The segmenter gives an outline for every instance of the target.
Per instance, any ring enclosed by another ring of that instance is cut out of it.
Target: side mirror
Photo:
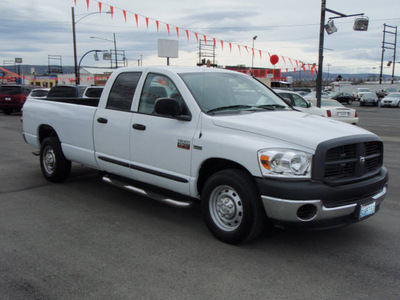
[[[175,99],[169,98],[160,98],[156,100],[154,108],[155,113],[160,115],[167,116],[171,116],[176,118],[180,120],[189,121],[191,120],[191,117],[187,115],[182,115],[181,112],[181,108],[179,104]]]

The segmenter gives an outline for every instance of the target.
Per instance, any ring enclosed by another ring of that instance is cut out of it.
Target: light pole
[[[254,61],[254,43],[257,37],[258,36],[254,36],[253,38],[252,49],[252,66],[251,67],[253,71]]]
[[[319,45],[318,68],[317,80],[316,85],[316,89],[317,107],[321,107],[322,80],[323,65],[323,61],[324,29],[326,29],[327,33],[331,34],[337,31],[337,29],[333,22],[333,19],[350,17],[357,16],[363,16],[363,13],[348,15],[326,8],[326,0],[321,0],[321,17],[320,22]],[[360,31],[367,31],[368,27],[368,18],[364,17],[360,18],[356,18],[354,23],[353,30]],[[337,17],[331,17],[329,22],[325,26],[325,15],[326,11],[337,15]]]
[[[116,40],[115,33],[113,33],[113,40],[97,37],[91,36],[90,38],[94,39],[98,39],[107,41],[115,43],[114,44],[115,60],[115,65],[117,69],[118,67],[117,51]]]
[[[74,7],[71,7],[72,23],[73,40],[74,54],[74,61],[75,73],[76,83],[78,79],[78,73],[77,56],[76,37],[76,33],[75,26],[79,21],[91,15],[96,14],[100,14],[100,12],[95,12],[87,14],[82,17],[76,21],[75,20],[75,16]],[[105,13],[108,14],[112,13],[109,11]]]

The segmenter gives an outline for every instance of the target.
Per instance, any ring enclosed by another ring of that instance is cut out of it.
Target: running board
[[[193,203],[192,201],[181,201],[172,199],[164,195],[148,190],[130,185],[129,184],[117,179],[106,176],[108,175],[102,177],[102,180],[105,182],[124,189],[134,192],[134,193],[142,195],[174,207],[185,208],[191,207]]]

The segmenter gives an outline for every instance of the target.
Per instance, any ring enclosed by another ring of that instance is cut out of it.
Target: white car
[[[327,100],[323,99],[322,101],[321,99],[321,109],[325,110],[328,118],[332,118],[332,119],[344,122],[355,125],[358,123],[358,115],[356,110],[348,107],[343,106],[341,103],[335,100]]]
[[[371,93],[371,90],[368,88],[357,88],[353,93],[353,95],[355,99],[356,100],[360,100],[361,96],[366,93]]]
[[[36,88],[38,89],[34,89],[29,93],[28,98],[46,98],[48,93],[50,89],[48,88]]]
[[[378,106],[379,102],[378,96],[374,93],[364,93],[359,100],[360,100],[360,106],[368,105],[377,106]]]
[[[289,91],[285,90],[274,90],[275,92],[294,107],[302,112],[320,116],[325,117],[326,117],[326,113],[323,109],[313,106],[309,101],[305,99],[296,92]]]
[[[391,93],[385,97],[381,100],[381,106],[383,107],[385,106],[400,107],[400,93],[396,92],[398,93]]]

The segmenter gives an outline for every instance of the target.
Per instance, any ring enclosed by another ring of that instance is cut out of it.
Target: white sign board
[[[178,58],[178,40],[158,39],[158,57],[177,58]]]

